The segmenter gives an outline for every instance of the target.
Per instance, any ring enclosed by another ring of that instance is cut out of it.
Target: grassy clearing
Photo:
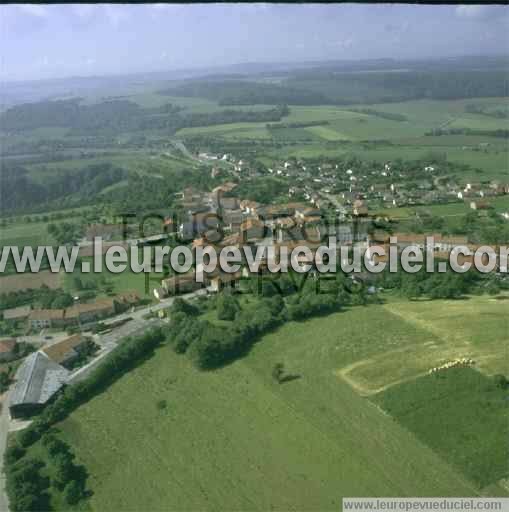
[[[103,271],[100,273],[87,272],[83,274],[79,265],[75,268],[73,273],[67,274],[63,274],[63,288],[72,293],[77,293],[81,290],[77,285],[77,280],[80,281],[85,289],[95,289],[98,297],[108,296],[127,291],[136,291],[143,298],[156,299],[153,295],[153,289],[159,287],[163,275],[154,273],[148,274],[142,272],[138,273],[133,272],[128,264],[126,270],[120,273],[111,273],[105,266],[103,261]],[[84,257],[82,261],[89,261],[92,269],[92,258]],[[146,290],[147,274],[148,276],[148,294],[146,294]]]
[[[50,222],[31,222],[29,223],[21,221],[0,228],[0,246],[34,246],[52,245],[56,242],[51,235],[47,232],[47,226]]]
[[[89,503],[92,510],[130,510],[263,509],[337,510],[342,496],[402,495],[476,495],[476,489],[416,438],[363,398],[346,382],[336,376],[337,369],[397,348],[422,344],[439,337],[393,315],[383,306],[369,306],[299,323],[289,323],[263,338],[245,358],[215,372],[199,372],[183,357],[175,355],[169,347],[162,347],[153,358],[115,383],[110,389],[79,409],[60,425],[80,460],[90,471],[89,483],[94,493]],[[301,377],[280,386],[271,377],[272,367],[282,361],[288,371]],[[161,400],[167,401],[167,409],[159,410],[155,404]]]
[[[392,343],[382,350],[361,358],[339,369],[337,374],[348,382],[361,393],[368,395],[381,391],[401,382],[409,381],[417,376],[425,374],[432,368],[459,357],[469,357],[475,360],[475,367],[489,376],[498,373],[509,374],[509,361],[507,357],[509,326],[507,316],[507,301],[481,296],[464,300],[448,301],[396,301],[388,303],[381,308],[385,311],[385,320]],[[404,331],[403,336],[393,334],[390,326],[399,324]],[[386,329],[380,328],[382,338]]]
[[[425,376],[410,382],[398,385],[376,396],[372,399],[422,441],[431,447],[445,459],[450,461],[463,473],[482,488],[494,483],[509,475],[507,441],[509,434],[509,410],[507,406],[507,392],[495,386],[490,379],[470,368],[456,368],[445,371],[438,375]]]
[[[348,140],[352,140],[352,136],[343,132],[334,129],[327,126],[314,126],[308,127],[305,130],[315,135],[317,135],[323,139],[329,141]]]
[[[176,135],[180,137],[191,136],[202,134],[212,134],[217,135],[232,134],[237,132],[250,131],[254,129],[261,129],[265,130],[266,123],[256,122],[241,122],[239,123],[228,123],[209,126],[184,128],[178,131]]]

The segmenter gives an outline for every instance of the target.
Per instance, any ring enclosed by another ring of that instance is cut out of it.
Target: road
[[[0,413],[0,511],[5,512],[9,512],[7,496],[5,490],[5,476],[3,470],[3,462],[9,428],[8,393],[5,393],[1,399],[2,409]]]
[[[173,296],[162,300],[157,304],[151,305],[134,310],[136,311],[121,313],[102,322],[106,325],[122,319],[130,318],[134,320],[142,320],[144,316],[150,313],[156,313],[160,310],[170,307],[173,303],[176,297]],[[178,297],[187,300],[207,295],[207,292],[204,288],[191,293],[179,295]]]

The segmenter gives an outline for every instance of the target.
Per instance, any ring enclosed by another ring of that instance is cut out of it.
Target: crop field
[[[60,273],[53,273],[48,270],[44,270],[36,273],[26,273],[4,276],[0,278],[0,287],[1,293],[7,293],[15,291],[19,291],[29,289],[36,289],[44,286],[55,289],[60,287],[62,276]]]
[[[18,222],[5,226],[0,227],[0,247],[5,246],[17,246],[21,247],[26,246],[39,246],[50,245],[54,243],[54,239],[47,231],[48,222],[25,222],[20,219]]]
[[[74,158],[46,164],[33,164],[28,166],[32,179],[37,182],[43,182],[49,178],[62,173],[77,172],[89,166],[104,163],[110,163],[114,165],[125,169],[149,174],[155,172],[170,172],[174,170],[192,166],[193,164],[190,160],[176,155],[172,155],[170,149],[167,155],[158,154],[154,155],[150,155],[146,151],[134,150],[119,152],[113,155],[109,154],[86,159]]]
[[[401,424],[438,453],[445,459],[452,462],[463,474],[483,488],[494,485],[508,476],[507,449],[507,439],[509,435],[509,410],[507,406],[507,392],[497,387],[489,378],[470,368],[452,368],[438,375],[423,376],[413,381],[397,385],[373,397],[373,401],[390,414]]]
[[[268,131],[264,123],[236,123],[201,127],[185,128],[176,133],[178,137],[203,135],[235,140],[272,139],[289,145],[269,154],[269,158],[278,159],[291,156],[302,157],[313,157],[321,155],[330,157],[348,154],[383,162],[398,158],[412,160],[421,158],[431,152],[444,153],[449,161],[467,164],[473,169],[460,176],[462,180],[478,180],[481,172],[484,178],[505,179],[507,175],[509,146],[506,139],[480,135],[454,135],[430,136],[425,134],[436,128],[465,128],[485,131],[507,128],[507,119],[499,119],[485,115],[464,112],[467,105],[473,104],[480,107],[498,109],[504,108],[505,100],[501,98],[476,98],[471,100],[456,100],[448,101],[418,100],[399,103],[389,103],[369,105],[370,113],[362,112],[366,105],[357,105],[341,107],[328,105],[316,106],[290,106],[290,114],[280,121],[285,124],[298,123],[302,124],[323,121],[328,124],[316,126],[297,126]],[[198,98],[175,98],[177,104],[187,104],[192,111],[212,111],[219,107],[209,100]],[[390,119],[382,116],[394,114],[402,116],[402,120]],[[370,146],[369,141],[388,141],[389,143]],[[257,105],[233,108],[261,108]]]
[[[89,485],[94,493],[89,502],[91,510],[118,510],[275,509],[337,510],[342,496],[399,495],[476,495],[480,492],[476,475],[495,447],[491,441],[483,445],[480,465],[465,471],[460,459],[452,457],[453,466],[445,462],[443,449],[430,443],[397,417],[397,423],[361,395],[385,386],[386,393],[420,381],[415,379],[431,365],[451,356],[474,356],[479,362],[480,375],[502,371],[507,337],[506,304],[483,296],[455,302],[392,302],[379,306],[362,307],[296,324],[291,322],[263,338],[245,358],[214,372],[198,372],[185,357],[175,355],[169,346],[161,347],[152,358],[114,384],[111,389],[79,408],[59,426],[90,473]],[[281,361],[297,379],[279,385],[270,377],[273,366]],[[460,391],[455,387],[458,414],[474,402],[481,407],[478,397]],[[499,462],[490,479],[479,482],[501,495],[505,492],[493,481],[501,476]],[[155,404],[164,399],[168,406],[161,411]],[[444,445],[450,451],[454,440],[450,435]],[[420,361],[427,352],[434,354],[425,362]],[[378,403],[383,395],[370,395]],[[446,337],[444,331],[456,333]]]
[[[440,301],[391,301],[382,306],[387,325],[400,324],[407,327],[410,337],[402,336],[393,336],[391,346],[387,346],[386,350],[358,359],[354,362],[341,368],[337,373],[360,392],[367,395],[380,391],[400,382],[410,380],[416,376],[425,374],[432,368],[456,358],[469,357],[475,361],[475,367],[485,374],[509,373],[509,320],[507,315],[508,305],[506,296],[498,299],[486,296],[479,296],[462,300]]]

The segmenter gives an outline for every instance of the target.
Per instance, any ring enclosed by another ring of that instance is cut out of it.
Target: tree
[[[158,400],[156,404],[157,409],[161,411],[166,409],[167,407],[167,401],[165,400]]]
[[[18,440],[21,446],[25,448],[31,445],[40,438],[40,433],[34,428],[27,428],[18,433]]]
[[[187,315],[194,315],[198,313],[198,309],[196,307],[185,300],[179,297],[174,299],[171,309],[172,314],[181,312]]]
[[[73,478],[74,466],[72,460],[72,456],[68,453],[59,453],[54,456],[53,462],[54,468],[53,477],[53,481],[58,489],[63,489],[69,481]]]
[[[217,302],[217,316],[219,320],[225,320],[230,321],[234,320],[237,313],[241,310],[240,305],[237,299],[232,295],[223,293],[218,297]]]
[[[68,482],[64,489],[64,496],[65,500],[69,505],[73,505],[77,503],[82,499],[84,495],[84,491],[82,483],[75,480],[71,480],[73,481]]]
[[[275,364],[272,371],[272,375],[273,379],[277,381],[280,385],[283,380],[284,372],[284,364],[282,363],[278,363],[276,364]]]
[[[494,375],[493,380],[496,386],[497,387],[504,390],[508,388],[509,386],[509,380],[502,374],[498,374]]]
[[[10,384],[11,380],[8,373],[4,371],[3,371],[1,372],[0,373],[0,392],[3,392],[7,390]]]
[[[73,299],[71,295],[67,293],[64,293],[60,294],[52,301],[51,306],[52,309],[64,309],[67,307],[71,306],[73,303]]]
[[[26,451],[22,447],[17,444],[13,444],[8,446],[5,452],[4,456],[6,464],[9,465],[15,464],[18,461],[25,455]]]

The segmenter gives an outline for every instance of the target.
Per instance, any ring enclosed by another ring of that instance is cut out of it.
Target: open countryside
[[[7,43],[15,41],[26,70],[37,56],[23,59],[25,50],[11,24],[37,22],[60,38],[59,19],[69,15],[89,43],[100,19],[125,43],[126,26],[135,21],[140,47],[164,67],[170,63],[166,42],[179,32],[176,58],[189,57],[177,70],[153,71],[130,47],[131,68],[118,53],[106,72],[100,68],[110,53],[88,59],[76,77],[5,82],[0,100],[0,247],[78,247],[77,265],[69,272],[51,272],[45,258],[39,272],[17,272],[11,254],[0,274],[0,512],[338,511],[347,497],[436,497],[509,498],[509,280],[501,249],[509,245],[509,107],[507,91],[509,57],[500,51],[506,39],[504,6],[391,6],[391,20],[361,6],[229,6],[229,29],[214,15],[226,6],[96,5],[80,11],[59,6],[6,7]],[[217,257],[227,247],[271,250],[290,261],[281,248],[307,248],[297,261],[310,271],[271,272],[266,254],[255,273],[243,258],[235,272],[215,270],[198,283],[199,264],[177,272],[165,255],[162,271],[156,271],[154,249],[183,247],[193,251],[208,246]],[[369,272],[366,262],[378,263],[374,248],[394,246],[399,257],[410,250],[427,250],[429,236],[434,237],[434,271]],[[148,249],[147,273],[132,270],[89,272],[96,236],[103,241],[102,263],[114,245],[142,256]],[[214,46],[225,62],[240,62],[232,44],[251,56],[246,28],[265,35],[267,46],[254,63],[199,67],[194,50],[202,34],[209,34],[202,55]],[[360,271],[321,273],[318,267],[318,244],[329,239],[364,258]],[[375,56],[400,36],[409,52],[390,51],[379,58],[351,60],[359,38],[343,39],[349,21]],[[272,31],[286,37],[293,19],[300,30],[287,39],[303,56],[269,64],[265,56],[283,51]],[[448,259],[452,248],[467,247],[462,264],[476,263],[473,253],[493,249],[495,256],[481,255],[483,270],[454,271]],[[421,45],[438,49],[435,57],[417,53],[421,27],[427,35]],[[314,44],[312,27],[323,57],[303,57]],[[450,36],[436,32],[439,18],[451,24]],[[73,61],[80,62],[75,42],[65,41],[60,52],[73,48]],[[397,18],[408,20],[410,30],[398,30]],[[480,25],[494,35],[481,39]],[[459,40],[466,46],[450,57]],[[355,22],[354,10],[366,21]]]

